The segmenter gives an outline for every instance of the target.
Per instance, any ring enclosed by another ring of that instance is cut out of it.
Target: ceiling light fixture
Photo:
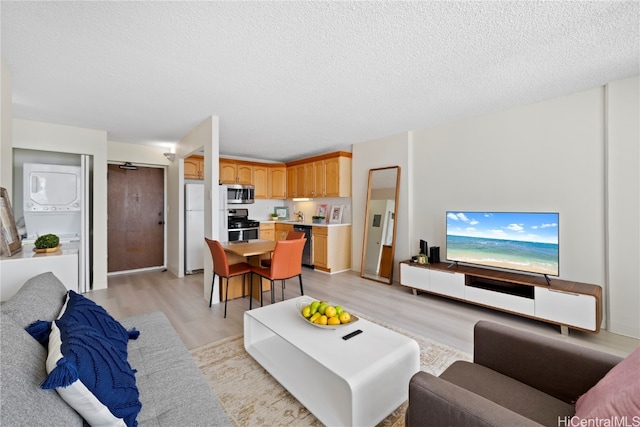
[[[127,170],[137,170],[138,168],[139,167],[135,166],[130,162],[125,162],[124,164],[119,166],[119,168]]]
[[[174,162],[175,160],[175,153],[165,152],[167,153],[163,153],[163,154],[169,161]]]

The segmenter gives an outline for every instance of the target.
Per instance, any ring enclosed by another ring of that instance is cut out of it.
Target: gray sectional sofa
[[[29,279],[18,292],[0,306],[1,348],[1,394],[0,421],[3,426],[83,426],[83,419],[53,390],[41,390],[40,385],[46,376],[45,363],[48,351],[23,329],[36,320],[51,321],[58,316],[66,295],[66,287],[51,273],[45,273]],[[219,426],[231,424],[204,377],[191,358],[187,350],[163,313],[157,312],[119,320],[126,329],[135,328],[141,332],[139,338],[128,342],[128,361],[137,372],[135,376],[142,406],[136,422],[141,426]]]

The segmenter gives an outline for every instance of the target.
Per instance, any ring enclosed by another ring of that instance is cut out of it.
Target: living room
[[[595,284],[603,287],[603,336],[619,336],[624,348],[630,350],[640,337],[640,278],[637,262],[640,258],[639,203],[640,190],[638,145],[640,77],[636,75],[549,98],[543,98],[435,124],[419,126],[350,143],[352,154],[352,271],[360,272],[368,172],[372,168],[399,165],[401,170],[395,281],[399,281],[397,263],[417,254],[421,238],[433,246],[445,247],[445,213],[450,210],[551,211],[560,213],[560,278]],[[11,115],[11,80],[21,79],[2,61],[2,186],[11,187],[11,149],[49,150],[92,154],[97,178],[94,183],[95,259],[94,293],[106,307],[123,317],[136,312],[132,301],[142,303],[146,289],[128,302],[130,288],[115,296],[118,285],[130,286],[141,276],[109,277],[106,272],[106,179],[101,178],[108,163],[129,161],[166,167],[168,203],[172,212],[181,211],[181,158],[204,147],[208,166],[207,177],[216,177],[222,126],[226,126],[224,117],[213,116],[195,123],[175,145],[176,162],[166,160],[163,147],[128,144],[110,139],[106,130],[69,125],[62,120],[55,123]],[[193,278],[181,278],[180,264],[183,226],[180,217],[169,217],[167,227],[167,263],[172,285],[194,287]],[[219,304],[197,324],[211,322],[213,331],[229,335],[241,329],[242,313],[248,307],[245,299],[231,301],[231,315],[223,326]],[[425,310],[424,300],[429,301],[429,309],[440,306],[474,317],[463,304],[419,295],[416,307]],[[468,308],[473,313],[507,323],[519,325],[520,320],[484,309]],[[210,265],[198,285],[202,304],[206,306],[212,274]],[[606,347],[608,341],[580,333],[563,339]],[[448,343],[469,352],[472,343],[470,323],[464,325],[464,338]],[[340,283],[334,289],[360,279],[352,272],[340,278],[331,277],[326,280]],[[322,274],[309,272],[305,277],[320,294]],[[191,319],[173,324],[185,336],[198,334],[189,330]],[[209,224],[215,223],[215,206],[209,206]],[[287,299],[296,296],[296,286],[288,286]],[[401,308],[412,304],[403,292]],[[358,300],[359,287],[355,295],[349,295],[349,300]],[[169,312],[172,304],[158,303]],[[212,335],[193,340],[213,340]],[[435,335],[447,333],[444,326]],[[210,228],[208,235],[215,237],[215,231]],[[142,289],[151,285],[144,279]],[[628,351],[615,348],[617,354]],[[183,312],[175,318],[189,316]]]

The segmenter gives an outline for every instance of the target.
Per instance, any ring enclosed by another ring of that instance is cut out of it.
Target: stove
[[[227,215],[228,221],[229,242],[243,240],[258,239],[259,233],[259,221],[253,220],[248,218],[248,209],[228,209]]]

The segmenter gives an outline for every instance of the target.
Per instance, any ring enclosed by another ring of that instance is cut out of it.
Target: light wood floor
[[[479,319],[490,320],[598,349],[622,356],[626,356],[640,345],[640,340],[618,335],[602,330],[598,335],[571,330],[569,336],[562,336],[557,326],[426,294],[413,295],[409,289],[396,284],[391,286],[360,278],[355,271],[331,275],[303,268],[303,280],[305,295],[338,303],[356,312],[368,315],[400,328],[470,353],[473,348],[473,326]],[[144,272],[109,276],[108,289],[90,292],[86,295],[107,309],[114,317],[119,318],[158,310],[165,313],[187,347],[191,349],[243,332],[243,312],[249,308],[249,297],[229,301],[227,319],[223,318],[224,304],[218,304],[210,308],[203,296],[203,274],[197,274],[178,279],[170,273],[158,270]],[[285,293],[287,299],[300,295],[298,281],[294,279],[287,281]],[[280,288],[276,285],[276,301],[280,300]],[[259,302],[254,300],[253,307],[259,306]],[[265,303],[270,299],[265,292]]]

